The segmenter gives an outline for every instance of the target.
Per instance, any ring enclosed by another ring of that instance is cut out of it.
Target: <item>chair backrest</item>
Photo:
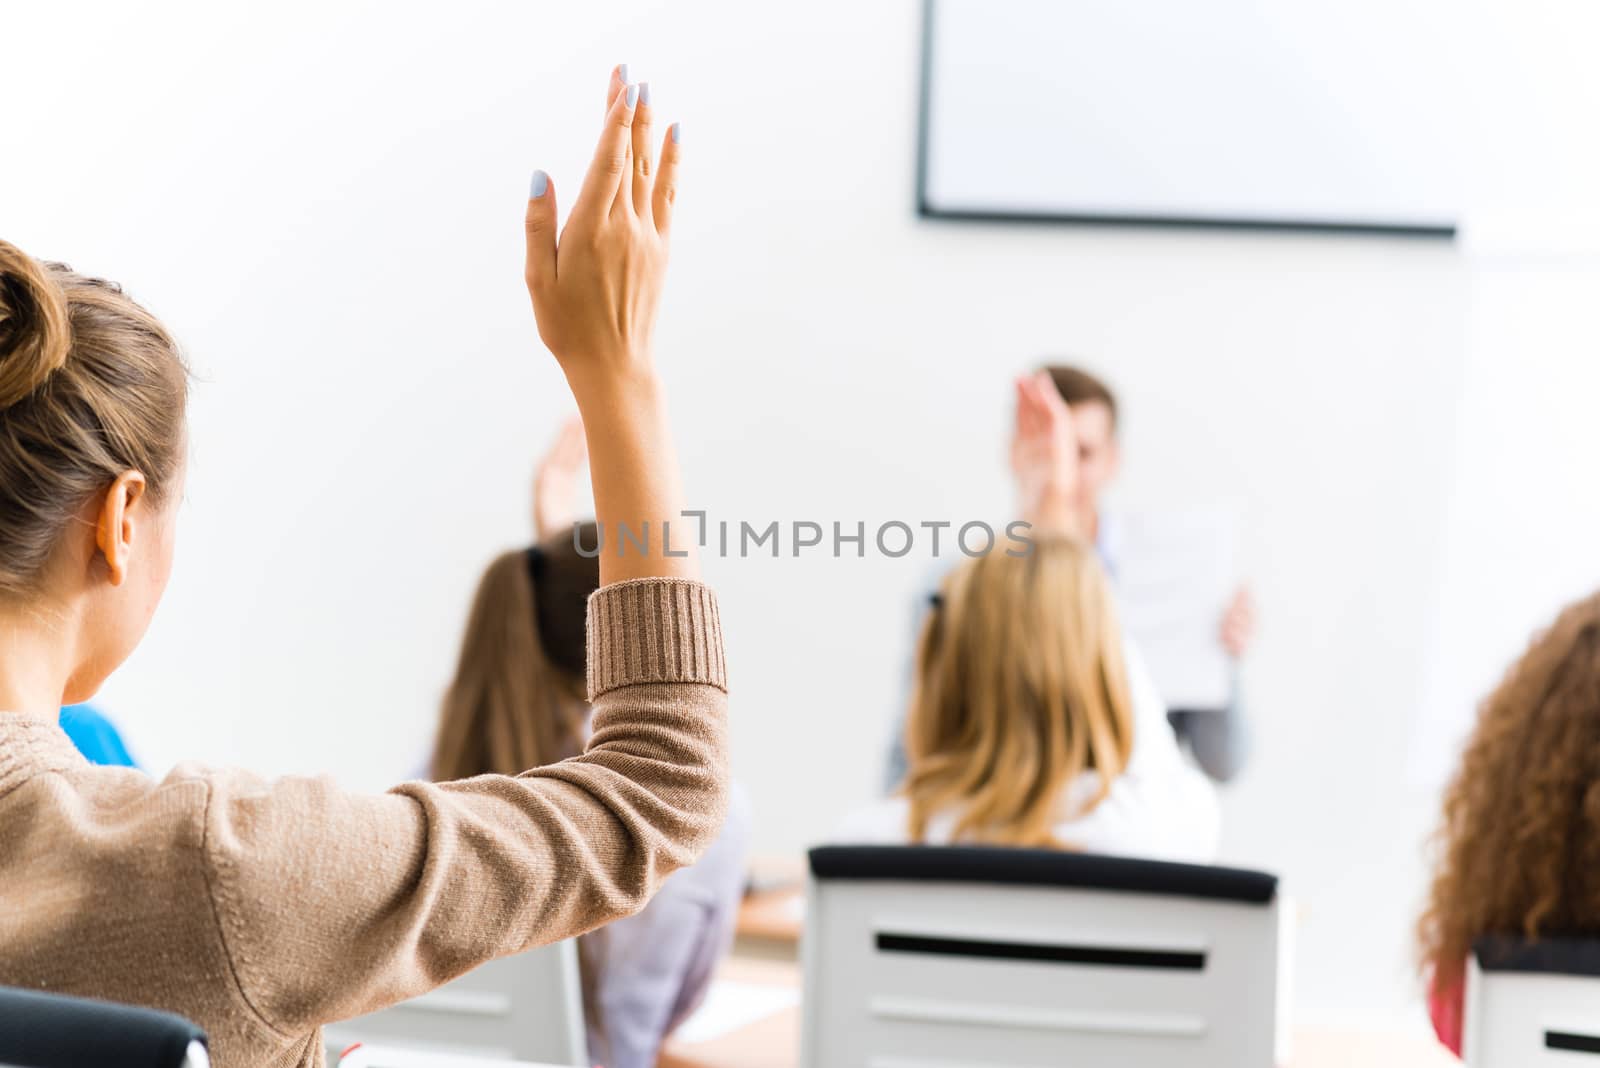
[[[435,990],[395,1006],[325,1028],[326,1047],[333,1055],[357,1042],[441,1053],[576,1066],[589,1066],[575,941],[569,940],[490,962]]]
[[[973,847],[834,847],[813,849],[803,957],[805,976],[801,1063],[806,1068],[858,1065],[874,1068],[1101,1065],[1135,1068],[1269,1068],[1286,1057],[1287,945],[1275,876],[1255,872],[1041,850]]]
[[[209,1064],[203,1032],[183,1018],[169,1013],[100,1001],[0,987],[0,1068],[206,1068]]]
[[[1463,1045],[1464,1061],[1473,1068],[1539,1068],[1546,1065],[1573,1068],[1589,1062],[1600,1068],[1600,939],[1551,939],[1528,942],[1512,938],[1492,937],[1479,940],[1467,968]]]

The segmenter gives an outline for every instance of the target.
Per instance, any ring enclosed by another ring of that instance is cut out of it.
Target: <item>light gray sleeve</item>
[[[1229,782],[1241,772],[1250,754],[1252,740],[1239,685],[1236,678],[1230,690],[1230,700],[1224,708],[1209,710],[1174,710],[1167,714],[1180,743],[1189,751],[1200,768],[1214,781],[1220,784]]]

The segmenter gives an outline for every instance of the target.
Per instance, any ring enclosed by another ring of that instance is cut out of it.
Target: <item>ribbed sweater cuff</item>
[[[718,606],[714,592],[702,583],[684,579],[634,579],[600,588],[589,599],[587,625],[588,688],[591,701],[610,690],[625,686],[646,683],[699,683],[726,690],[726,672]]]

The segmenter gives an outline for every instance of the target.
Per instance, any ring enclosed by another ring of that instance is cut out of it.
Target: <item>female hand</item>
[[[1082,536],[1082,519],[1077,510],[1078,473],[1078,446],[1070,411],[1046,371],[1016,379],[1016,411],[1011,450],[1011,466],[1017,488],[1022,518],[1031,523],[1036,533]]]
[[[577,480],[579,472],[587,458],[583,424],[580,418],[574,416],[565,421],[549,449],[539,461],[534,477],[532,509],[535,538],[540,541],[576,521]]]
[[[554,185],[543,171],[535,171],[525,216],[527,250],[525,275],[541,337],[561,365],[577,402],[585,434],[602,550],[599,557],[600,580],[603,585],[638,578],[697,577],[691,524],[684,520],[679,472],[652,358],[652,335],[666,269],[668,240],[680,157],[679,127],[674,123],[661,150],[659,169],[651,166],[651,115],[649,86],[625,85],[626,70],[619,67],[612,72],[608,108],[600,140],[575,206],[558,241]],[[626,548],[625,526],[636,540],[643,531],[646,549]]]
[[[625,67],[613,71],[604,127],[585,181],[558,242],[555,186],[543,171],[534,172],[525,222],[527,252],[525,275],[541,337],[557,359],[581,402],[586,393],[651,374],[651,341],[667,264],[668,242],[680,155],[679,125],[673,123],[661,147],[659,168],[652,166],[652,120],[649,85],[624,85]]]

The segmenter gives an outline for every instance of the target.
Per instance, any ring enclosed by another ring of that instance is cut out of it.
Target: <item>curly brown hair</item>
[[[1600,933],[1600,592],[1565,607],[1550,627],[1538,635],[1482,706],[1455,778],[1445,794],[1442,822],[1436,837],[1439,854],[1429,902],[1417,928],[1421,963],[1437,989],[1455,986],[1475,938],[1492,934],[1536,936]]]

